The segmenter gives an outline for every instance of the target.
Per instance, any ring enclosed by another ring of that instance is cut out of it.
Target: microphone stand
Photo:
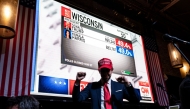
[[[183,52],[182,52],[175,42],[172,41],[172,43],[174,46],[174,48],[175,46],[177,50],[178,50],[188,63],[190,66],[190,62]],[[189,42],[185,44],[190,44]]]

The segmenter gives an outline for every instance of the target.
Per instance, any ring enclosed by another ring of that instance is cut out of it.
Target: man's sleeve
[[[133,86],[127,87],[124,85],[123,88],[124,92],[123,90],[124,94],[124,98],[128,100],[130,102],[135,103],[139,103],[141,98],[140,94]]]
[[[85,100],[89,97],[90,88],[90,84],[88,84],[80,93],[80,85],[76,86],[75,84],[73,87],[72,98],[74,102],[81,102]]]

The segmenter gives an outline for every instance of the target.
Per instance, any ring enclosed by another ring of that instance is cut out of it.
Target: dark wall
[[[164,74],[173,76],[177,77],[181,77],[181,75],[179,69],[176,69],[172,68],[170,61],[168,50],[167,46],[168,42],[164,41],[163,37],[164,33],[160,33],[160,32],[155,30],[154,32],[156,39],[158,47],[158,51],[160,59],[161,67],[162,67],[162,71]]]
[[[168,75],[177,77],[181,78],[181,74],[179,68],[174,68],[171,66],[169,54],[167,46],[168,43],[172,41],[164,41],[163,36],[165,34],[158,31],[154,30],[154,35],[155,35],[158,47],[158,51],[160,59],[162,69],[163,73]],[[184,53],[186,57],[190,60],[190,53],[189,51],[190,45],[184,44],[185,43],[175,42],[176,43],[179,45],[180,50]],[[183,57],[182,54],[181,56]],[[177,37],[176,35],[175,37]]]
[[[169,97],[170,101],[171,104],[175,105],[176,103],[180,103],[179,90],[179,86],[183,79],[178,77],[167,75],[168,79],[166,81],[166,85]]]

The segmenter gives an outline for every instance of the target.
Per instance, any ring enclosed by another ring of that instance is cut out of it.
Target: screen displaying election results
[[[116,82],[116,78],[122,75],[126,77],[130,81],[134,87],[140,94],[142,99],[141,102],[152,103],[154,102],[154,97],[153,99],[152,93],[147,66],[144,49],[143,38],[142,36],[126,29],[118,26],[106,21],[102,20],[87,13],[53,0],[37,0],[36,13],[35,35],[34,44],[33,65],[32,72],[31,95],[37,95],[50,96],[71,98],[73,87],[76,77],[77,72],[86,72],[86,77],[82,81],[80,85],[81,91],[86,87],[88,83],[98,81],[100,80],[100,75],[98,71],[98,61],[102,58],[108,58],[112,60],[114,70],[113,71],[111,79]]]
[[[135,62],[134,60],[133,49],[131,39],[129,35],[130,34],[128,31],[117,28],[105,23],[92,18],[91,16],[84,16],[84,14],[77,12],[71,11],[71,10],[64,7],[61,7],[62,18],[61,22],[62,26],[62,39],[61,51],[62,49],[61,56],[61,63],[66,64],[73,65],[88,68],[96,70],[98,67],[97,63],[102,57],[106,57],[112,60],[114,65],[114,73],[122,74],[132,76],[136,76]],[[114,30],[115,31],[110,31],[110,30]],[[114,64],[114,63],[118,63],[119,64]]]

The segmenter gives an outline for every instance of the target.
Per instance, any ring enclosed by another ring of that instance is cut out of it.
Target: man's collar
[[[111,84],[111,78],[110,78],[107,83],[110,84]],[[103,85],[104,84],[102,80],[100,78],[100,83]]]
[[[111,78],[110,78],[107,83],[110,84],[111,84]]]

